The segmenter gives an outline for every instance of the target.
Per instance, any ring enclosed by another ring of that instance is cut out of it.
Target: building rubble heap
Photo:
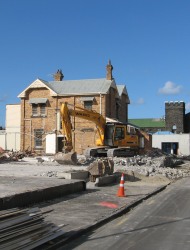
[[[28,150],[22,151],[5,150],[1,147],[0,148],[0,162],[7,161],[20,161],[18,160],[25,158],[23,157],[32,156],[30,157],[35,156],[38,155],[34,152]]]
[[[81,171],[81,167],[88,171],[89,171],[89,176],[95,177],[109,175],[113,173],[120,172],[132,172],[140,174],[144,176],[152,176],[161,175],[171,180],[180,178],[190,176],[190,170],[189,166],[190,162],[190,156],[184,156],[182,155],[178,156],[170,154],[166,154],[159,149],[154,148],[143,155],[137,155],[133,157],[129,157],[97,158],[92,157],[86,159],[85,155],[77,155],[77,161],[78,161],[76,166],[70,165],[70,171]],[[19,152],[5,151],[2,149],[0,149],[0,163],[17,161],[22,163],[22,158],[27,157],[30,159],[34,159],[36,163],[35,164],[39,166],[49,165],[53,166],[60,165],[53,160],[53,155],[52,157],[42,156],[38,156],[30,152]],[[38,174],[43,177],[57,177],[57,171],[53,168],[48,171]],[[104,166],[106,162],[110,163]],[[66,167],[64,165],[63,172]],[[110,165],[108,169],[107,165]],[[102,161],[102,165],[100,164]],[[74,169],[77,168],[78,170]]]
[[[176,179],[184,177],[190,176],[190,172],[189,168],[184,168],[185,162],[188,158],[183,156],[178,157],[174,155],[169,155],[162,152],[161,150],[157,149],[153,149],[153,150],[147,153],[146,155],[136,156],[128,158],[113,158],[115,171],[124,170],[128,170],[133,171],[146,176],[151,176],[162,175],[170,179]]]

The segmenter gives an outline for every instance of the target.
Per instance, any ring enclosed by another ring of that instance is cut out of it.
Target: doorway
[[[57,139],[57,150],[58,152],[62,152],[63,148],[63,136],[58,136]]]
[[[162,142],[162,151],[169,154],[173,154],[177,155],[178,153],[179,143],[177,142]]]

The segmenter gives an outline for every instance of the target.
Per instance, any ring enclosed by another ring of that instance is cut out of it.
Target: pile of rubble
[[[14,151],[4,150],[4,149],[0,147],[0,162],[5,161],[17,161],[27,156],[33,156],[33,153],[30,151],[24,151],[26,152],[18,151]]]
[[[153,150],[142,156],[136,156],[128,158],[113,158],[115,171],[123,170],[130,170],[146,176],[149,176],[162,175],[170,179],[176,179],[184,177],[190,176],[190,167],[183,167],[184,163],[184,161],[182,157],[178,157],[174,155],[169,155],[162,152],[161,150],[157,149],[153,149]]]
[[[95,181],[97,177],[101,177],[106,175],[110,175],[113,174],[114,170],[114,164],[113,160],[108,159],[104,159],[102,160],[97,160],[91,163],[87,169],[90,175],[90,181],[94,182]]]

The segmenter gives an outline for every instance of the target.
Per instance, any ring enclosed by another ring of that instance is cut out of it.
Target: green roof
[[[162,128],[160,127],[164,128],[165,126],[165,120],[160,118],[143,118],[141,119],[131,119],[127,120],[130,121],[128,122],[135,125],[141,128],[152,128],[150,127],[155,128],[157,127]]]

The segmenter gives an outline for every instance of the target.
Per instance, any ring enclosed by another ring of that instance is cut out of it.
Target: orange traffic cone
[[[124,190],[124,174],[122,173],[120,184],[119,189],[117,195],[119,197],[125,197]]]

